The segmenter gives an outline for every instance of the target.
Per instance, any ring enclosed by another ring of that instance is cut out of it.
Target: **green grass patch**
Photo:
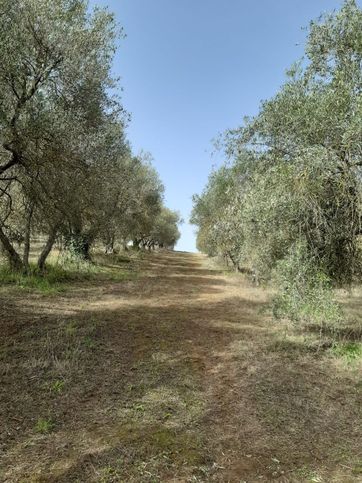
[[[35,267],[30,267],[30,272],[26,274],[12,271],[7,267],[0,267],[0,284],[3,285],[13,286],[22,290],[35,291],[49,295],[61,292],[65,290],[64,284],[68,278],[66,273],[57,268],[51,267],[47,270],[46,274],[40,274]]]
[[[58,394],[62,393],[64,389],[65,384],[64,380],[58,379],[56,380],[50,384],[50,388],[51,392]]]
[[[332,351],[335,356],[345,358],[348,362],[352,362],[358,360],[362,358],[362,343],[358,342],[350,342],[346,343],[339,343],[334,345]]]
[[[362,475],[362,460],[361,460],[353,467],[352,471],[353,475],[358,476]]]
[[[46,434],[50,433],[54,428],[54,423],[51,419],[39,418],[34,428],[37,433]]]
[[[299,477],[305,479],[303,480],[311,483],[321,483],[324,481],[320,475],[314,470],[307,467],[302,467],[295,470],[295,475]]]
[[[65,291],[71,286],[77,283],[88,281],[103,281],[120,282],[134,278],[136,273],[129,270],[130,259],[122,256],[110,256],[95,257],[95,263],[83,262],[79,263],[57,262],[47,265],[45,272],[41,273],[35,264],[30,265],[29,273],[15,272],[6,266],[0,266],[0,285],[14,287],[21,290],[49,295],[57,294]]]

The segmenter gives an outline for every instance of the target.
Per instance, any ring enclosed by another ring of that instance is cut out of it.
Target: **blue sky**
[[[113,69],[121,78],[123,105],[133,116],[127,133],[136,154],[142,149],[151,153],[156,167],[166,188],[166,205],[180,211],[186,223],[181,227],[182,236],[177,246],[178,250],[195,251],[195,228],[187,223],[192,206],[191,196],[201,191],[213,166],[220,164],[220,156],[213,157],[212,139],[224,130],[240,125],[244,116],[256,114],[261,101],[272,96],[283,82],[285,71],[293,62],[302,56],[306,32],[302,28],[323,12],[339,8],[343,2],[335,0],[91,0],[90,5],[108,6],[124,29],[127,37],[121,41]]]

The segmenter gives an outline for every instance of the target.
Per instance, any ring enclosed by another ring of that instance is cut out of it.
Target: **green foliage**
[[[23,2],[0,0],[0,89],[2,94],[0,105],[0,242],[12,270],[24,271],[28,269],[31,240],[34,235],[44,235],[46,239],[38,260],[39,271],[43,271],[50,251],[56,241],[63,241],[74,266],[78,264],[75,255],[80,259],[89,260],[91,247],[97,242],[103,242],[110,253],[115,249],[115,244],[126,246],[131,240],[138,239],[139,243],[149,237],[163,208],[163,186],[147,155],[134,156],[125,135],[125,128],[128,118],[116,93],[118,83],[112,76],[111,69],[117,42],[122,33],[108,9],[97,8],[89,13],[87,0],[30,0]]]
[[[54,267],[48,267],[47,275],[46,276],[38,271],[36,267],[30,267],[30,271],[27,273],[17,272],[12,270],[7,266],[0,267],[0,285],[11,285],[24,290],[34,290],[44,294],[48,294],[49,295],[59,293],[65,289],[64,283],[70,281],[70,275],[65,272]]]
[[[321,325],[327,324],[332,325],[336,324],[341,321],[342,314],[340,307],[334,298],[330,280],[320,268],[312,259],[308,258],[308,251],[305,245],[300,244],[291,248],[288,255],[277,264],[275,271],[275,279],[276,284],[279,289],[279,294],[274,298],[273,307],[274,315],[278,318],[287,317],[296,322],[300,321],[311,322]]]
[[[0,285],[5,286],[12,286],[17,289],[34,292],[35,291],[47,295],[51,295],[66,291],[74,284],[88,280],[93,280],[119,282],[132,278],[137,274],[128,270],[124,270],[124,257],[117,255],[109,255],[95,256],[96,260],[93,264],[65,251],[56,262],[48,264],[45,271],[40,269],[34,264],[30,264],[27,272],[14,271],[8,265],[0,265]]]
[[[57,261],[56,265],[59,269],[64,271],[66,273],[72,272],[86,275],[87,274],[91,275],[96,273],[99,271],[99,267],[84,258],[80,252],[79,254],[78,248],[74,250],[72,245],[65,248],[61,253]]]
[[[148,243],[152,245],[157,245],[161,247],[173,249],[180,236],[178,225],[182,222],[181,218],[179,214],[167,208],[163,207],[158,215],[155,220],[152,230],[148,239]]]
[[[236,268],[244,261],[243,250],[244,241],[243,232],[244,228],[241,210],[241,204],[245,191],[245,187],[253,172],[257,161],[254,155],[246,151],[242,151],[232,165],[225,165],[210,175],[208,184],[201,196],[194,196],[194,206],[191,218],[191,223],[196,224],[198,228],[197,244],[199,249],[211,256],[221,255],[229,258]]]
[[[245,268],[253,273],[256,279],[271,280],[273,273],[281,291],[275,303],[275,310],[278,315],[289,316],[295,320],[313,320],[319,323],[340,320],[340,309],[333,299],[332,286],[350,284],[360,276],[361,259],[360,238],[362,222],[362,69],[362,12],[354,0],[347,0],[339,11],[311,23],[306,48],[306,60],[296,64],[290,69],[286,83],[273,98],[262,103],[259,114],[255,118],[247,119],[244,126],[226,133],[224,147],[229,162],[210,175],[208,183],[201,196],[195,196],[191,221],[198,226],[198,248],[212,256],[221,256],[238,269]]]

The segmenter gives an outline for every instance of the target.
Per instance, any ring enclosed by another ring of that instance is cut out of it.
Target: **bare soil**
[[[362,482],[362,382],[361,365],[336,358],[319,332],[304,333],[271,319],[268,291],[253,286],[244,278],[214,269],[202,255],[164,252],[149,255],[138,264],[138,274],[125,281],[77,283],[61,294],[50,296],[4,289],[0,293],[1,338],[0,345],[0,482],[236,482]],[[360,297],[350,301],[356,313],[361,306]]]

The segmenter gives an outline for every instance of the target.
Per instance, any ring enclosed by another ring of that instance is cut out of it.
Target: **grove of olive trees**
[[[276,305],[276,313],[297,318],[339,319],[339,309],[333,301],[331,289],[335,286],[347,286],[361,277],[361,251],[362,181],[362,11],[354,0],[346,0],[341,9],[310,24],[304,58],[290,68],[285,84],[273,98],[262,103],[259,114],[255,118],[247,119],[242,127],[227,132],[224,138],[225,153],[228,159],[224,166],[212,173],[202,194],[194,197],[192,221],[198,228],[198,248],[212,256],[221,256],[236,268],[251,270],[259,280],[275,280],[280,289]]]
[[[153,167],[140,156],[133,155],[125,134],[127,115],[114,91],[118,81],[112,77],[111,68],[117,41],[122,32],[110,12],[98,8],[90,14],[85,0],[0,0],[0,240],[3,252],[13,270],[27,272],[29,268],[29,255],[33,236],[41,236],[45,243],[38,259],[38,269],[43,272],[48,256],[56,240],[60,238],[65,246],[88,260],[90,248],[96,243],[103,243],[108,251],[113,251],[116,244],[125,246],[134,239],[136,246],[174,246],[179,236],[177,228],[179,216],[163,207],[163,185]]]

